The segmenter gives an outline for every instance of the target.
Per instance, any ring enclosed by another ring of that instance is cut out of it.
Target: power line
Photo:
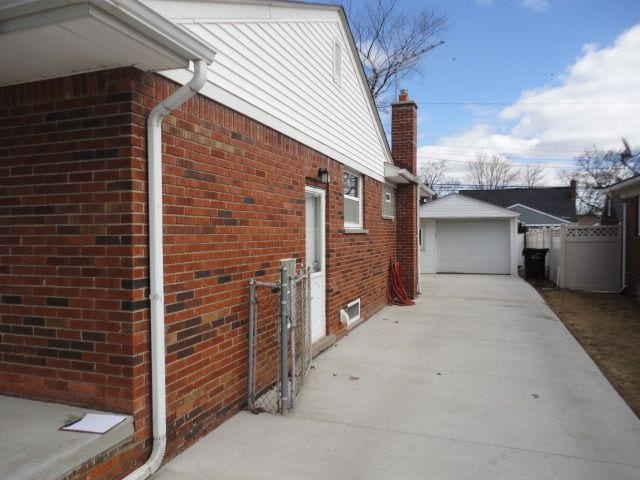
[[[500,106],[511,105],[515,106],[519,105],[546,106],[544,105],[553,106],[582,106],[621,105],[625,105],[640,104],[640,100],[623,100],[621,101],[604,101],[598,102],[594,101],[584,102],[487,102],[465,101],[444,101],[422,102],[414,102],[420,105],[441,105],[464,106],[468,105],[491,106]]]
[[[477,161],[469,160],[455,160],[451,159],[439,158],[428,156],[418,156],[419,159],[430,160],[443,161],[456,163],[469,164],[475,164]],[[571,168],[571,165],[567,165],[563,166],[559,165],[550,165],[543,163],[537,163],[533,165],[544,167],[542,168],[547,168],[566,169]],[[527,159],[530,157],[514,157],[517,158]],[[535,156],[530,158],[535,159]],[[517,164],[513,166],[518,166]],[[521,166],[527,166],[526,165]]]
[[[431,148],[438,148],[443,147],[458,148],[462,149],[464,148],[471,149],[475,149],[486,150],[487,147],[464,145],[439,144],[437,145],[426,145],[426,147]],[[579,154],[584,152],[581,150],[575,150],[553,149],[540,149],[536,148],[536,151],[553,152],[571,153],[575,153]],[[532,150],[529,148],[509,148],[509,150],[518,150],[525,151]]]

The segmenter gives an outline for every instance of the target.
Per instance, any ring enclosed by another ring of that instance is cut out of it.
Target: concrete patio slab
[[[387,307],[314,360],[315,367],[295,410],[286,417],[240,413],[162,468],[155,480],[244,479],[479,479],[640,479],[640,422],[532,287],[518,277],[467,275],[425,275],[423,293],[415,307]]]
[[[127,416],[125,420],[104,434],[85,433],[59,430],[64,425],[89,413],[109,413],[72,406],[35,401],[0,395],[0,479],[23,480],[54,480],[97,455],[125,441],[131,441],[133,434],[133,417]]]

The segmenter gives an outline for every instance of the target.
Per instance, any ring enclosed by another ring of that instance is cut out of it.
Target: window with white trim
[[[393,219],[395,216],[395,191],[393,187],[384,183],[383,188],[382,211],[382,217],[388,219]]]
[[[345,170],[343,175],[344,181],[344,223],[345,229],[363,229],[362,211],[363,207],[363,185],[362,176],[352,172]]]

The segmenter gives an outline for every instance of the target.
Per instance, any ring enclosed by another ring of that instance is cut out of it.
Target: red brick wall
[[[327,325],[329,333],[345,334],[337,311],[355,298],[361,297],[362,313],[365,319],[386,304],[387,267],[395,252],[395,222],[382,219],[382,185],[367,177],[364,181],[364,222],[369,234],[344,234],[342,168],[339,163],[231,110],[198,95],[165,121],[163,140],[165,147],[165,249],[167,328],[167,370],[169,455],[179,451],[239,408],[246,398],[248,282],[250,278],[271,282],[279,280],[280,259],[291,257],[303,264],[305,254],[304,185],[322,186],[317,182],[318,167],[328,168],[331,180],[327,194]],[[149,76],[147,82],[157,81],[155,102],[174,86],[168,80]]]
[[[418,227],[417,210],[418,194],[417,187],[411,183],[407,185],[398,185],[396,193],[397,231],[397,258],[402,267],[404,285],[409,297],[413,298],[417,295],[418,287],[418,264],[417,243]],[[395,165],[406,170],[415,175],[417,174],[417,104],[410,100],[406,91],[402,91],[397,102],[392,104],[392,153]]]
[[[397,234],[397,259],[400,263],[402,267],[402,274],[404,286],[408,296],[411,298],[415,298],[418,292],[418,268],[417,237],[418,233],[417,228],[418,223],[417,214],[417,187],[412,184],[398,185],[396,192],[396,215],[398,227]]]
[[[633,197],[628,200],[627,207],[627,217],[628,221],[627,232],[627,260],[626,265],[627,271],[626,276],[627,290],[627,294],[632,297],[640,300],[640,237],[638,227],[638,202],[639,197]]]
[[[144,183],[141,179],[144,163],[131,159],[134,119],[130,109],[130,81],[122,71],[59,79],[0,89],[0,291],[0,390],[5,393],[47,400],[57,400],[131,413],[133,368],[144,360],[132,351],[133,320],[146,318],[144,259],[146,249]]]
[[[150,393],[145,120],[151,108],[178,87],[166,79],[130,68],[3,88],[0,112],[3,163],[0,167],[0,245],[3,249],[0,271],[2,392],[61,401],[133,413],[136,431],[134,444],[78,469],[73,475],[84,478],[115,478],[144,461],[150,445]],[[295,257],[302,264],[305,256],[304,185],[322,186],[316,180],[319,166],[328,169],[332,178],[327,193],[327,321],[329,333],[345,334],[337,313],[350,301],[360,296],[365,319],[386,304],[387,269],[396,252],[396,223],[381,218],[382,184],[368,177],[364,181],[364,221],[368,234],[344,234],[342,172],[341,164],[229,109],[197,95],[167,118],[163,126],[165,281],[167,351],[168,457],[177,453],[237,411],[246,399],[248,280],[277,281],[280,258]]]

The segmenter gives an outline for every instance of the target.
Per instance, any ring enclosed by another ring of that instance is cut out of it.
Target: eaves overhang
[[[624,199],[640,195],[640,175],[637,175],[631,178],[620,182],[611,186],[601,189],[602,192],[606,194],[611,194],[619,198]]]
[[[418,186],[424,196],[432,196],[436,193],[421,181],[418,177],[410,173],[408,170],[401,168],[389,163],[385,163],[384,168],[385,180],[394,184],[407,184],[412,183]]]
[[[4,66],[0,72],[0,86],[126,66],[134,66],[145,71],[156,71],[179,68],[188,68],[191,61],[202,60],[211,64],[216,52],[200,40],[137,0],[16,0],[0,6],[0,63]]]

